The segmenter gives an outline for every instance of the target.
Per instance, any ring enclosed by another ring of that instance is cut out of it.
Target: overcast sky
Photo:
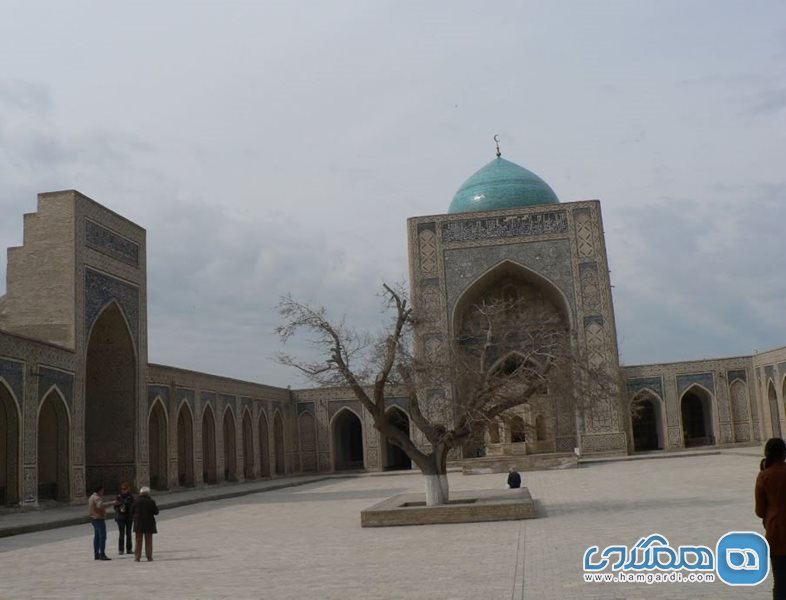
[[[406,217],[444,213],[461,182],[493,157],[492,134],[500,133],[504,156],[543,176],[563,201],[602,200],[622,362],[633,364],[752,353],[786,343],[786,4],[780,1],[538,2],[332,2],[108,2],[0,1],[0,248],[21,244],[23,212],[34,212],[37,192],[74,188],[147,228],[149,293],[149,360],[278,385],[303,383],[271,359],[277,350],[275,305],[284,292],[321,304],[367,329],[380,327],[379,284],[407,278]],[[0,293],[4,293],[5,261],[0,259]]]

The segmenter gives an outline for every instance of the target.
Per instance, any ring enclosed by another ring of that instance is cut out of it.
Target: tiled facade
[[[342,468],[382,469],[407,465],[374,429],[370,419],[348,389],[313,389],[296,391],[147,363],[147,291],[145,230],[75,191],[40,194],[38,212],[24,216],[24,245],[8,250],[7,291],[0,304],[0,504],[35,504],[45,497],[81,502],[89,488],[101,482],[112,488],[122,479],[169,488]],[[589,360],[623,380],[621,395],[597,401],[590,414],[579,420],[556,400],[544,428],[548,441],[526,440],[521,452],[569,451],[579,442],[584,452],[631,453],[644,439],[653,449],[674,450],[695,443],[726,444],[752,442],[785,431],[786,348],[746,357],[620,368],[610,283],[599,201],[588,201],[480,213],[421,216],[408,221],[412,299],[428,329],[424,342],[427,351],[439,351],[454,334],[456,311],[467,294],[500,268],[512,270],[555,299]],[[391,389],[389,402],[408,428],[406,395]],[[431,398],[450,398],[454,391],[446,384],[427,391]],[[503,431],[499,445],[510,444],[509,433]],[[534,427],[535,415],[522,413]]]

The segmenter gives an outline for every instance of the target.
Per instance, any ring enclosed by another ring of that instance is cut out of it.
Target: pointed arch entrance
[[[178,416],[177,429],[178,469],[178,484],[182,487],[194,487],[193,450],[193,418],[190,409],[185,402],[181,406]]]
[[[167,489],[168,476],[168,435],[167,416],[161,400],[157,397],[150,412],[148,423],[148,451],[150,475],[150,488],[161,490]]]
[[[631,404],[631,419],[634,442],[634,452],[652,451],[663,449],[663,437],[660,406],[659,400],[650,393],[644,392],[636,396]]]
[[[271,477],[270,464],[269,424],[264,411],[260,412],[258,431],[259,437],[260,477]]]
[[[526,375],[530,369],[539,374],[548,362],[547,357],[562,353],[570,354],[570,336],[568,332],[573,329],[574,315],[566,295],[554,282],[520,264],[510,260],[503,260],[474,280],[462,293],[452,309],[451,322],[453,335],[458,342],[458,351],[469,367],[456,377],[455,385],[459,403],[465,391],[475,389],[479,374],[486,372],[501,379],[522,376],[521,385],[526,385]],[[554,400],[537,409],[548,411],[549,424],[554,423],[549,437],[557,443],[575,439],[575,418],[556,420],[557,405],[565,404],[552,392]],[[504,447],[495,450],[506,452],[515,450],[509,446],[514,436],[519,444],[527,438],[526,431],[531,423],[528,416],[524,428],[521,421],[504,420],[505,425],[509,426],[501,440]],[[563,382],[569,385],[576,380],[569,360],[554,362],[548,373],[548,380]],[[550,444],[531,444],[532,451],[546,451]],[[547,385],[538,395],[547,396],[550,392]],[[563,395],[569,398],[571,390],[565,389]]]
[[[202,448],[203,470],[202,477],[205,484],[213,484],[217,482],[216,453],[216,426],[212,408],[209,404],[204,409],[202,421]]]
[[[274,433],[275,455],[275,474],[280,476],[285,474],[286,468],[285,452],[284,433],[283,421],[280,412],[276,411],[274,418]]]
[[[113,301],[103,309],[92,328],[87,347],[85,374],[85,457],[87,494],[91,493],[98,485],[104,485],[108,491],[119,489],[120,482],[127,481],[131,482],[136,479],[135,452],[137,377],[136,355],[130,330],[125,317],[117,303]]]
[[[776,389],[771,379],[768,383],[768,396],[772,429],[772,437],[782,437]]]
[[[408,470],[412,467],[410,458],[403,450],[386,439],[385,442],[385,470]],[[410,437],[410,423],[409,418],[404,411],[396,407],[392,407],[387,411],[387,415],[392,424],[404,434]]]
[[[364,468],[363,435],[361,420],[354,412],[345,408],[338,412],[333,421],[333,436],[334,466],[335,470],[356,470]]]
[[[16,401],[9,387],[0,378],[0,505],[16,505],[19,501],[19,465],[20,418]]]
[[[242,440],[244,465],[244,478],[248,480],[255,478],[254,469],[253,434],[252,423],[250,414],[247,409],[244,413],[242,423]]]
[[[698,386],[693,386],[681,398],[681,411],[684,443],[685,447],[690,447],[714,444],[714,439],[712,423],[712,411],[710,394]]]
[[[70,495],[69,484],[69,456],[70,438],[69,415],[64,399],[57,389],[53,388],[47,394],[39,410],[38,425],[38,500],[46,499],[63,500],[68,499]]]
[[[234,415],[230,407],[226,408],[223,421],[224,463],[224,481],[237,481],[236,438],[235,420]]]

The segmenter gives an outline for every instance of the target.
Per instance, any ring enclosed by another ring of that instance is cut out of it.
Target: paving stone
[[[360,511],[392,495],[421,489],[421,477],[414,473],[326,480],[296,487],[162,510],[155,542],[155,562],[134,563],[132,557],[116,555],[117,533],[113,523],[108,523],[111,563],[93,562],[90,525],[73,526],[0,539],[0,598],[173,598],[391,600],[402,599],[657,599],[771,598],[771,578],[753,589],[732,588],[721,583],[636,585],[584,584],[580,562],[588,545],[633,544],[643,535],[659,531],[673,544],[701,544],[713,547],[719,536],[730,530],[761,530],[761,523],[753,513],[753,486],[759,463],[753,451],[676,458],[668,460],[640,460],[593,464],[572,470],[525,473],[525,481],[545,517],[526,521],[361,529]],[[503,475],[464,476],[453,472],[450,477],[452,490],[503,488]]]

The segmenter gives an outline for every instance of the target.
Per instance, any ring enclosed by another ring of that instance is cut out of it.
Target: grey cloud
[[[280,297],[290,292],[301,300],[326,306],[337,317],[351,312],[353,323],[361,329],[374,330],[380,325],[379,301],[376,296],[383,276],[372,257],[359,261],[347,255],[335,240],[285,218],[246,220],[205,205],[172,205],[148,228],[150,316],[150,360],[282,385],[299,381],[295,373],[278,366],[272,359],[280,344],[272,332],[279,321],[275,308]],[[390,272],[388,280],[394,280],[399,274]]]
[[[754,101],[749,111],[754,114],[769,114],[776,113],[786,108],[786,88],[780,88],[778,89],[770,89],[762,91]]]
[[[782,317],[783,300],[786,296],[786,281],[778,275],[786,270],[786,258],[782,251],[782,230],[779,224],[786,220],[786,184],[762,184],[746,187],[735,187],[724,193],[713,187],[712,202],[669,201],[657,206],[632,208],[619,215],[621,230],[626,226],[630,229],[610,245],[610,260],[617,265],[614,275],[615,299],[623,355],[627,362],[653,362],[751,353],[753,349],[782,345],[786,339],[786,329]],[[617,251],[627,254],[615,259]]]
[[[17,79],[0,80],[0,106],[16,109],[25,112],[40,114],[47,113],[52,109],[53,105],[50,89],[45,83]]]

